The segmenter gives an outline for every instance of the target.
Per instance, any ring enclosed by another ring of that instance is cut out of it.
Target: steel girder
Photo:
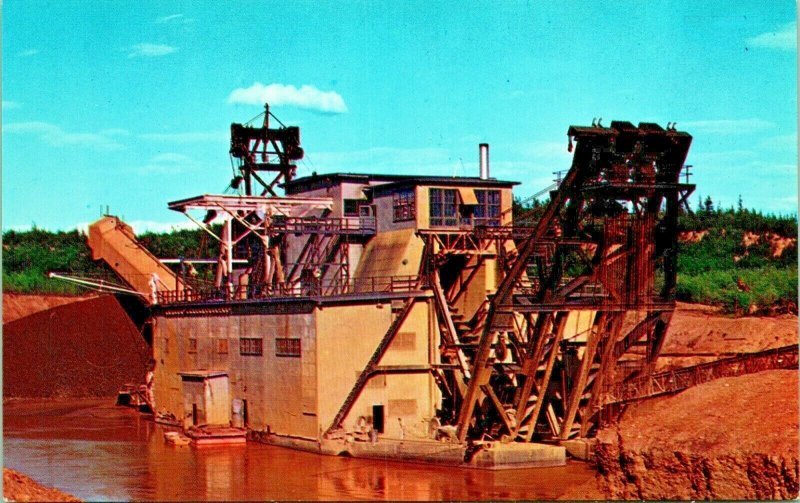
[[[442,290],[438,268],[446,259],[445,254],[462,253],[499,257],[504,274],[497,289],[467,323],[453,323],[449,302],[465,288],[464,281],[435,296],[443,339],[443,359],[455,385],[442,390],[456,406],[449,419],[457,426],[459,441],[488,438],[530,441],[535,438],[560,440],[591,434],[604,401],[600,391],[619,381],[649,373],[659,352],[673,310],[677,257],[677,222],[679,207],[694,187],[678,180],[692,139],[689,134],[647,123],[612,122],[611,127],[569,127],[568,135],[575,148],[573,162],[535,226],[524,230],[463,233],[453,236],[426,231],[429,281]],[[567,323],[579,312],[590,312],[590,328],[582,333],[567,333]],[[503,242],[514,240],[517,253],[505,254]]]

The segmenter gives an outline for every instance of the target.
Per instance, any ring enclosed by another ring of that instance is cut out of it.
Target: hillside
[[[679,222],[680,232],[677,298],[683,301],[721,306],[726,312],[740,314],[774,314],[778,312],[797,312],[797,222],[794,216],[767,215],[747,209],[714,209],[711,199],[707,198],[704,206],[694,213],[682,215]]]

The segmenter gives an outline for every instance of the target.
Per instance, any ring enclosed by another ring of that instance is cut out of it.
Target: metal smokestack
[[[480,179],[485,180],[489,178],[489,143],[481,143],[479,146],[480,170]]]

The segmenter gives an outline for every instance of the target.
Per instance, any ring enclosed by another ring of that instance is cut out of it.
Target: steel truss
[[[437,379],[444,395],[441,420],[457,426],[459,441],[487,438],[523,441],[562,440],[592,434],[605,399],[599,391],[621,381],[649,373],[660,350],[674,306],[677,254],[677,219],[679,209],[694,187],[678,181],[692,138],[688,134],[646,123],[613,122],[610,127],[569,127],[568,136],[576,148],[571,169],[565,174],[535,227],[501,227],[443,232],[419,231],[426,243],[428,264],[422,268],[434,295],[442,342],[443,378]],[[457,319],[452,304],[469,286],[472,274],[443,287],[439,268],[453,255],[469,255],[473,261],[496,258],[504,274],[497,290],[467,321]],[[565,335],[568,320],[578,312],[587,312],[592,321],[586,333]]]

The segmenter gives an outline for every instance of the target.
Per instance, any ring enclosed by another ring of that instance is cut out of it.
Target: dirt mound
[[[95,295],[87,296],[67,296],[3,293],[3,323],[11,322],[23,317],[58,306],[81,301],[96,297]]]
[[[683,243],[692,244],[701,242],[706,235],[708,234],[709,230],[700,230],[698,231],[683,231],[679,232],[678,237],[678,242]]]
[[[774,233],[768,232],[763,234],[759,234],[750,232],[745,232],[742,238],[741,244],[746,249],[760,243],[763,237],[764,242],[769,245],[772,258],[780,258],[785,250],[796,247],[797,245],[797,238],[784,237]]]
[[[600,431],[597,455],[599,468],[604,479],[606,496],[617,499],[788,499],[798,497],[798,372],[794,370],[772,370],[740,377],[719,379],[687,390],[674,396],[644,401],[630,406],[616,428]]]
[[[115,297],[108,295],[56,307],[24,317],[3,325],[3,397],[75,397],[114,396],[120,385],[129,382],[142,382],[150,352],[142,337]]]
[[[736,318],[721,314],[717,308],[696,304],[679,303],[672,319],[662,349],[663,356],[658,358],[657,371],[697,364],[720,359],[712,354],[717,353],[723,356],[727,353],[753,352],[790,345],[798,344],[798,318],[794,315],[787,314],[770,317],[753,316]]]
[[[8,501],[31,502],[45,501],[60,502],[80,502],[81,500],[60,491],[56,489],[44,487],[29,477],[13,470],[7,468],[3,468],[3,493],[4,499]]]

